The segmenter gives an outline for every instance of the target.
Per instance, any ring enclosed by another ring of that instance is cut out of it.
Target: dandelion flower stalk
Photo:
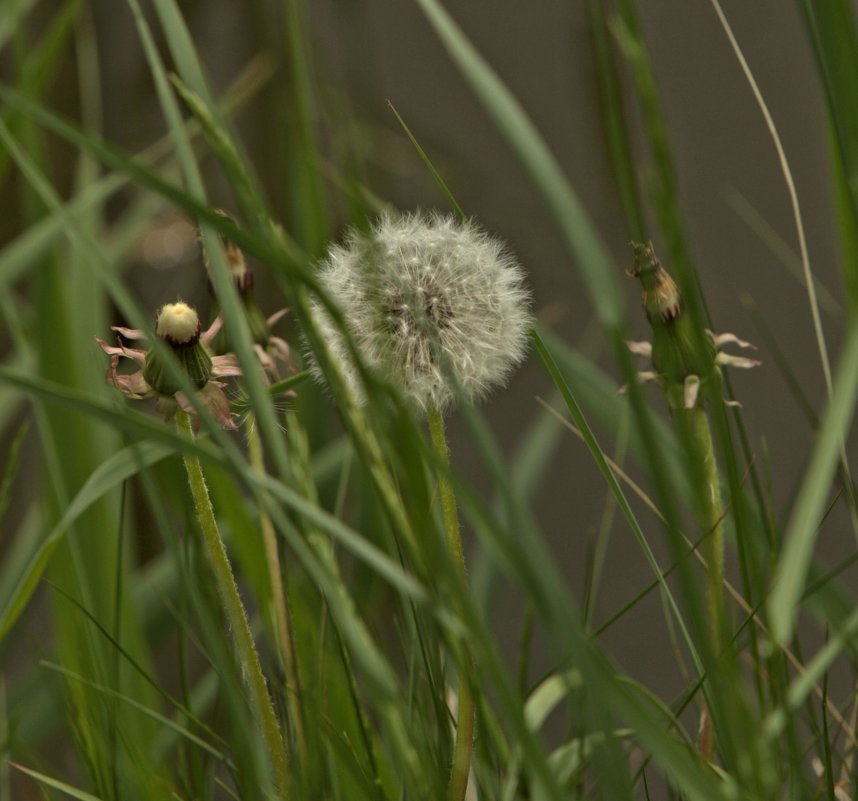
[[[271,591],[272,614],[279,655],[286,678],[287,700],[293,723],[300,764],[304,764],[306,753],[303,714],[300,701],[301,690],[287,596],[285,590],[275,531],[270,516],[261,502],[258,509],[263,544]],[[282,339],[272,336],[271,327],[286,311],[285,309],[266,319],[254,300],[254,276],[241,249],[229,239],[220,237],[229,264],[232,281],[241,301],[256,353],[269,379],[279,379],[278,362],[293,371],[288,346]],[[248,453],[252,468],[262,477],[266,474],[262,443],[254,415],[249,414],[246,425]],[[229,330],[222,327],[210,344],[215,353],[228,352],[230,344]],[[209,264],[208,252],[203,248],[203,258],[208,270]],[[218,210],[218,215],[233,222],[226,212]]]
[[[467,651],[464,660],[464,665],[459,669],[457,722],[448,796],[449,801],[463,801],[467,789],[475,728],[475,701],[465,666],[473,668],[473,656]],[[442,468],[437,473],[438,491],[447,546],[463,579],[466,579],[466,569],[455,494],[445,471],[450,467],[449,454],[442,415],[434,404],[426,407],[431,442]]]
[[[427,418],[431,442],[440,466],[437,478],[445,536],[449,552],[464,581],[466,574],[455,495],[448,479],[449,457],[442,412],[460,398],[478,399],[503,382],[525,354],[531,319],[522,268],[503,243],[482,231],[475,223],[450,216],[419,212],[412,214],[383,214],[367,232],[351,231],[344,245],[332,247],[320,268],[320,283],[339,308],[345,327],[336,323],[319,300],[311,308],[314,323],[346,385],[346,405],[367,398],[361,372],[353,357],[353,348],[370,371],[385,380],[413,410]],[[471,679],[476,667],[467,647],[459,669],[458,715],[448,796],[449,801],[463,801],[467,789],[474,738],[475,708]],[[324,380],[322,368],[315,362],[313,370],[317,378]]]
[[[662,386],[672,415],[686,435],[694,470],[698,478],[698,513],[707,538],[708,587],[707,602],[710,633],[716,652],[724,635],[724,545],[720,481],[706,406],[710,402],[738,405],[735,401],[723,401],[721,368],[728,366],[747,369],[758,366],[759,361],[726,353],[720,349],[728,343],[746,349],[755,347],[730,333],[717,334],[696,328],[692,317],[688,315],[678,286],[656,256],[651,242],[645,244],[631,243],[636,262],[628,274],[641,282],[644,309],[653,333],[652,342],[628,342],[629,348],[638,355],[651,358],[654,370],[638,374],[643,381],[655,381]]]
[[[730,344],[743,348],[754,348],[731,333],[717,334],[696,328],[693,318],[688,314],[678,286],[661,264],[650,242],[645,244],[631,243],[636,262],[628,274],[641,282],[644,309],[653,333],[652,342],[628,342],[631,352],[651,358],[654,370],[640,373],[641,380],[658,382],[664,391],[670,411],[688,446],[688,457],[695,482],[697,513],[705,538],[704,550],[707,566],[706,596],[708,633],[713,653],[717,655],[727,637],[724,591],[724,539],[721,489],[715,452],[706,406],[707,402],[737,404],[723,399],[721,367],[751,368],[759,365],[759,361],[726,353],[720,350],[723,345]],[[701,728],[701,752],[710,759],[714,745],[707,714],[704,710]]]
[[[703,536],[702,551],[706,565],[706,618],[710,645],[716,657],[727,640],[725,595],[723,511],[720,480],[709,420],[705,408],[697,401],[692,407],[674,410],[674,421],[683,434],[682,438],[688,445],[697,503],[697,515]],[[705,759],[713,759],[715,742],[709,706],[704,700],[701,711],[699,726],[699,749]]]
[[[680,412],[681,425],[686,426],[693,453],[698,462],[701,475],[699,497],[700,517],[706,536],[703,547],[707,565],[707,614],[713,645],[717,648],[725,634],[724,563],[724,538],[720,480],[709,421],[705,409],[696,404],[693,408]]]
[[[254,713],[258,718],[274,770],[276,783],[282,800],[288,799],[288,768],[284,741],[261,666],[246,613],[240,597],[233,572],[218,528],[201,463],[196,456],[185,454],[183,459],[206,551],[233,638]],[[194,437],[191,421],[187,413],[179,409],[176,414],[177,427],[189,440]]]
[[[242,374],[233,354],[211,356],[208,350],[222,323],[219,317],[206,332],[202,332],[198,314],[193,307],[181,301],[160,307],[156,318],[155,333],[161,341],[160,347],[147,350],[127,347],[120,341],[116,347],[96,338],[97,343],[111,359],[106,377],[109,384],[126,396],[137,399],[157,397],[157,405],[167,418],[174,417],[180,433],[188,440],[193,440],[195,427],[190,415],[195,407],[176,379],[175,372],[164,359],[162,348],[168,347],[197,394],[197,401],[204,403],[217,421],[227,428],[236,429],[220,378]],[[289,795],[289,778],[285,745],[229,559],[220,534],[201,463],[197,457],[186,453],[183,460],[206,553],[215,581],[249,695],[253,716],[258,719],[272,765],[279,798],[286,801]],[[124,339],[143,340],[147,335],[141,330],[113,327]],[[121,357],[137,364],[138,372],[129,374],[117,370]]]

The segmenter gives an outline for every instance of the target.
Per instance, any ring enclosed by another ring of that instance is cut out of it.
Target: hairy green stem
[[[184,453],[183,458],[206,551],[234,642],[243,677],[246,683],[252,708],[259,721],[273,767],[280,798],[284,801],[288,798],[288,769],[284,742],[256,649],[247,616],[240,597],[234,575],[218,528],[201,463],[197,457]],[[180,409],[176,415],[178,428],[185,437],[192,439],[194,435],[189,415]]]
[[[307,756],[304,729],[303,710],[301,706],[301,686],[295,649],[288,599],[284,585],[274,526],[264,506],[259,504],[260,525],[271,587],[273,612],[277,639],[286,680],[287,698],[294,726],[299,758],[303,763]],[[254,419],[249,417],[247,427],[247,441],[250,464],[257,473],[264,476],[266,472],[261,439]]]
[[[698,472],[698,513],[705,536],[703,550],[707,566],[706,598],[708,633],[713,653],[716,659],[726,638],[724,592],[724,538],[720,483],[709,421],[703,406],[697,403],[692,409],[683,412],[683,418],[687,424],[692,446],[693,458],[699,459]],[[701,753],[708,761],[713,758],[715,742],[713,722],[708,707],[704,704],[700,717],[699,745]]]
[[[463,801],[468,784],[475,726],[475,701],[465,668],[473,667],[473,657],[468,650],[459,671],[457,723],[450,780],[448,788],[448,801]],[[455,495],[445,470],[439,470],[437,477],[442,516],[448,548],[461,572],[462,578],[466,578],[466,571]],[[445,436],[443,420],[437,407],[430,406],[427,413],[430,436],[433,447],[445,468],[449,467],[449,452]]]
[[[707,563],[707,613],[712,643],[717,655],[719,644],[723,641],[725,620],[724,593],[724,535],[720,483],[711,432],[706,412],[702,406],[695,406],[690,412],[690,426],[696,453],[701,460],[702,477],[703,481],[700,494],[701,521],[706,530],[704,553]]]

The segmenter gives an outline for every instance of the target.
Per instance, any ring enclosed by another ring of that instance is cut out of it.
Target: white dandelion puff
[[[342,314],[347,329],[366,364],[399,390],[407,400],[422,409],[448,407],[459,391],[471,398],[479,398],[506,380],[514,367],[524,359],[531,320],[522,267],[501,241],[487,234],[473,222],[434,213],[419,212],[405,215],[383,214],[367,233],[351,230],[343,246],[333,246],[320,267],[319,281]],[[361,383],[342,332],[317,300],[311,308],[321,334],[357,397],[362,398]],[[317,378],[323,377],[317,364],[312,368]]]

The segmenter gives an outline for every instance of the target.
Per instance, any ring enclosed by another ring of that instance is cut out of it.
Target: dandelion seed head
[[[501,241],[485,233],[472,221],[463,223],[455,217],[419,212],[406,215],[383,214],[367,234],[352,230],[342,246],[333,246],[321,267],[320,281],[339,308],[356,346],[366,362],[420,408],[445,407],[455,398],[457,383],[465,395],[477,399],[505,381],[514,367],[524,358],[531,315],[521,266]],[[347,381],[361,398],[360,383],[343,335],[318,301],[312,311],[332,355],[342,367]]]

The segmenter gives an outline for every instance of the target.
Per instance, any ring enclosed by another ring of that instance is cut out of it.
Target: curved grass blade
[[[559,164],[518,102],[473,47],[437,0],[416,0],[459,69],[525,167],[547,206],[569,251],[575,258],[600,321],[610,331],[619,331],[622,326],[624,302],[615,267],[579,199],[564,177]]]
[[[6,456],[6,464],[0,479],[0,520],[1,522],[8,506],[11,495],[11,488],[20,464],[21,449],[31,423],[25,419],[19,427],[8,449]]]
[[[223,464],[227,458],[210,444],[203,441],[187,442],[158,420],[142,413],[95,398],[83,392],[65,387],[59,384],[36,377],[24,372],[0,366],[0,382],[12,386],[49,404],[61,406],[73,411],[97,418],[132,436],[156,442],[172,445],[176,450],[196,455],[201,458]]]
[[[219,761],[230,767],[230,762],[225,754],[181,725],[127,695],[92,681],[58,664],[43,660],[40,665],[65,677],[81,683],[106,696],[118,699],[192,743]]]
[[[765,723],[765,730],[770,739],[779,737],[787,724],[788,717],[798,710],[810,694],[815,690],[820,679],[829,669],[835,660],[849,644],[854,644],[858,631],[858,608],[847,617],[840,629],[835,632],[794,681],[788,691],[785,705],[771,714]]]
[[[662,591],[673,613],[688,648],[694,659],[698,672],[702,672],[702,667],[693,641],[687,628],[682,614],[664,577],[663,572],[619,484],[589,426],[580,407],[540,335],[539,330],[534,329],[531,336],[537,352],[546,367],[563,399],[571,416],[599,470],[607,482],[608,486],[661,586]]]
[[[609,32],[606,4],[599,0],[587,0],[586,5],[590,34],[596,66],[601,114],[612,170],[626,218],[628,234],[632,240],[642,242],[647,240],[645,218],[637,180],[637,169],[633,159],[628,126],[622,100],[622,89],[616,61]]]
[[[568,247],[576,257],[599,319],[611,335],[619,356],[622,348],[623,303],[614,268],[579,201],[567,184],[555,160],[518,104],[470,44],[437,0],[417,0],[450,54],[524,164],[551,211]],[[702,772],[696,762],[652,721],[647,711],[615,681],[613,672],[602,656],[584,637],[576,611],[569,601],[550,559],[544,552],[537,537],[527,536],[528,550],[518,553],[517,572],[521,573],[527,565],[523,578],[549,624],[563,611],[564,627],[550,631],[558,637],[557,644],[573,653],[595,697],[616,715],[629,719],[632,715],[642,741],[659,754],[660,765],[692,797],[720,797],[721,793]],[[626,797],[629,790],[621,780],[614,790]],[[610,772],[601,774],[607,780],[621,778]],[[618,767],[612,758],[605,766]],[[493,474],[505,486],[504,477]],[[473,412],[466,415],[473,422]]]
[[[122,431],[167,446],[178,452],[186,452],[222,466],[230,465],[237,470],[242,469],[230,457],[203,440],[188,441],[176,434],[173,429],[146,415],[94,399],[80,392],[0,366],[0,383],[5,382],[38,397],[43,402],[63,406],[108,422]],[[427,597],[424,589],[398,565],[369,542],[333,516],[273,478],[258,476],[249,471],[238,474],[253,487],[264,489],[325,530],[388,580],[399,592],[405,592],[419,602]]]
[[[4,47],[17,28],[21,23],[22,19],[35,4],[35,0],[9,0],[0,7],[0,52]]]
[[[4,639],[27,604],[51,558],[66,532],[85,511],[108,492],[144,468],[156,463],[175,451],[172,447],[161,443],[146,442],[123,449],[97,468],[70,503],[62,517],[41,544],[11,592],[9,598],[3,601],[0,610],[0,642]]]
[[[51,21],[47,30],[41,35],[37,44],[27,53],[20,66],[17,84],[31,97],[40,97],[57,71],[58,62],[63,56],[83,4],[78,0],[71,0],[62,6]],[[10,162],[8,153],[0,149],[0,181],[5,177]],[[15,121],[10,109],[4,109],[2,115],[4,122],[14,125]]]
[[[767,105],[722,8],[719,0],[710,0],[761,111],[773,142],[790,199],[799,246],[806,288],[820,360],[828,396],[832,395],[832,379],[829,355],[817,297],[814,276],[811,268],[802,216],[794,180],[779,134]],[[845,489],[849,504],[851,521],[856,538],[858,538],[858,501],[853,492],[853,483],[844,439],[840,446],[840,458],[846,479]]]
[[[840,214],[844,279],[850,306],[853,311],[858,307],[858,272],[855,267],[858,248],[858,107],[855,102],[855,76],[858,72],[858,36],[854,6],[847,0],[830,0],[824,3],[815,3],[810,0],[796,0],[801,10],[814,52],[825,95],[826,104],[833,133],[832,162],[837,184],[837,197]]]
[[[388,101],[388,105],[408,138],[415,149],[434,180],[444,194],[457,216],[463,221],[467,221],[467,216],[450,190],[446,182],[440,174],[392,102]]]
[[[582,685],[582,677],[578,671],[573,670],[564,674],[552,673],[540,682],[529,695],[525,707],[525,716],[529,726],[536,731],[540,728],[551,713],[562,700],[567,697],[571,689],[580,689]]]
[[[225,324],[229,326],[232,344],[242,369],[243,382],[248,392],[267,445],[281,476],[288,476],[288,459],[282,437],[278,435],[279,430],[260,362],[254,352],[252,339],[245,314],[230,275],[230,270],[222,245],[211,226],[204,222],[201,226],[202,239],[210,261],[210,277],[224,314]],[[177,101],[171,90],[162,61],[155,45],[148,25],[136,0],[129,0],[148,63],[154,79],[159,100],[175,142],[178,158],[190,195],[201,203],[205,204],[205,189],[187,135]]]
[[[11,766],[25,774],[30,776],[48,787],[58,790],[66,795],[79,801],[104,801],[98,797],[34,770],[28,768],[14,762],[9,762]]]
[[[37,261],[65,231],[64,214],[55,211],[37,221],[4,246],[0,253],[0,292],[5,292],[9,286]],[[82,218],[94,207],[100,206],[128,183],[130,175],[116,165],[112,165],[117,171],[89,184],[65,204],[66,213],[75,219]],[[267,75],[265,62],[258,59],[252,61],[224,94],[223,107],[231,111],[241,106],[248,98],[253,96]],[[170,154],[172,147],[172,139],[167,135],[146,148],[133,159],[141,170],[151,167]],[[186,126],[191,137],[198,136],[200,127],[192,119]],[[97,158],[104,160],[96,147],[82,148]],[[32,109],[18,108],[23,113],[31,113]]]
[[[802,594],[822,514],[845,439],[858,399],[858,371],[855,367],[858,362],[858,322],[853,321],[849,329],[835,377],[831,398],[822,423],[784,538],[784,546],[774,578],[772,591],[767,605],[773,638],[779,643],[784,644],[790,639],[797,605]]]

